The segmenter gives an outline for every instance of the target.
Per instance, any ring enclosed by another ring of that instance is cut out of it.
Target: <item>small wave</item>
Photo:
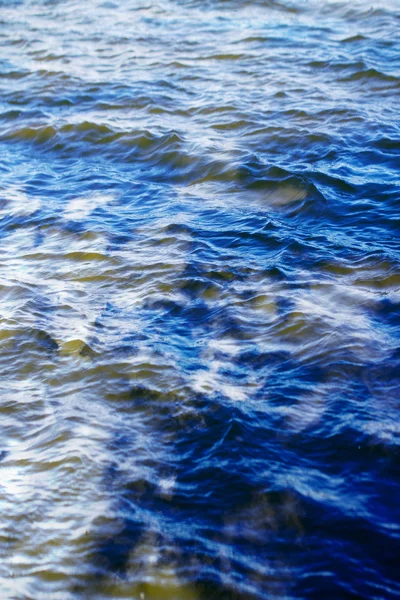
[[[389,74],[387,74],[374,68],[364,68],[346,77],[342,78],[343,81],[347,81],[351,82],[356,81],[375,81],[385,83],[393,83],[398,84],[394,87],[398,87],[400,84],[399,78]]]

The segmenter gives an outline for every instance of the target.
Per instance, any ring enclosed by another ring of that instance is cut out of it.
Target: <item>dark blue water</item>
[[[400,6],[397,1],[204,0],[0,1],[0,469],[0,597],[5,600],[132,599],[136,600],[393,599],[400,597],[400,224]]]

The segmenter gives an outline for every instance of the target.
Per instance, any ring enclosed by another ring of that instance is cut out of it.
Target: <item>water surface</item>
[[[164,0],[78,1],[0,0],[0,365],[1,372],[0,595],[5,600],[133,599],[138,600],[399,599],[400,511],[399,507],[400,297],[399,197],[400,14],[398,1]]]

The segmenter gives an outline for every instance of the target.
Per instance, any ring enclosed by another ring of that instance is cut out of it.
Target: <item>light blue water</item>
[[[0,1],[0,459],[0,597],[5,600],[133,599],[137,600],[394,599],[399,597],[400,512],[399,495],[400,309],[399,178],[400,12],[398,0],[342,2],[145,0],[87,1]]]

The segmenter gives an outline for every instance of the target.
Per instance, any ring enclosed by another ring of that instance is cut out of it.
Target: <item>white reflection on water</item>
[[[2,205],[0,209],[0,219],[8,216],[23,217],[31,215],[38,211],[42,206],[42,202],[38,195],[30,197],[23,188],[16,184],[5,188],[0,191],[0,198],[2,202]]]
[[[92,192],[85,196],[72,199],[67,205],[64,210],[64,218],[74,220],[82,220],[89,216],[92,212],[98,208],[106,206],[114,201],[115,197],[113,194],[101,194]]]

